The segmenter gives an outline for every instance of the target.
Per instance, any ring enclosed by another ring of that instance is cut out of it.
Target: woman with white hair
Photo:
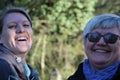
[[[85,59],[83,63],[80,64],[76,72],[67,79],[70,80],[120,80],[120,17],[118,15],[112,14],[101,14],[103,15],[99,15],[91,19],[87,24],[83,32],[84,40],[84,45],[85,51],[87,58],[88,59]]]

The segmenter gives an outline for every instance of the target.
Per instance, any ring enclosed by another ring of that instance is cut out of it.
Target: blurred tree
[[[92,1],[88,0],[54,0],[48,1],[46,0],[40,7],[39,9],[34,9],[38,11],[37,17],[34,17],[33,22],[35,24],[34,27],[36,37],[37,35],[36,40],[37,46],[35,46],[33,52],[31,53],[36,53],[40,55],[38,55],[32,54],[32,57],[30,61],[32,61],[32,65],[33,64],[41,64],[37,67],[40,68],[41,74],[41,78],[47,80],[49,80],[51,76],[49,75],[53,73],[52,69],[53,71],[54,67],[56,69],[60,72],[59,73],[58,75],[62,75],[62,76],[61,80],[66,79],[67,77],[67,75],[69,75],[75,70],[77,65],[84,59],[84,50],[82,40],[82,31],[84,27],[86,22],[92,17],[93,17],[94,7],[95,3],[97,0]],[[40,62],[37,61],[40,60]],[[45,77],[48,76],[50,77]],[[38,50],[39,48],[39,52]],[[90,4],[87,4],[88,3]],[[47,73],[49,74],[46,74]]]
[[[96,9],[95,12],[96,15],[104,13],[112,13],[120,15],[120,9],[119,4],[120,6],[120,1],[118,0],[99,0],[96,5],[95,8]]]

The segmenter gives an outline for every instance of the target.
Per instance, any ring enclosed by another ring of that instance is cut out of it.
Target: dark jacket
[[[16,60],[16,59],[11,51],[6,48],[2,45],[0,43],[0,80],[27,80],[26,74],[25,73],[24,68],[22,63],[18,63]],[[30,67],[31,72],[30,76],[30,80],[39,80],[37,71],[34,71],[28,64],[29,69]]]
[[[77,71],[66,80],[88,80],[86,79],[85,78],[83,71],[83,63],[81,63],[78,67]],[[112,80],[120,80],[120,64],[119,67],[115,75],[113,76]]]

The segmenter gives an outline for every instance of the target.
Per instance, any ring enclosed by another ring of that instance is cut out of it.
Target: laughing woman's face
[[[8,13],[5,17],[3,21],[3,27],[2,32],[0,36],[0,39],[1,43],[15,54],[24,54],[28,53],[32,45],[33,39],[33,33],[32,28],[29,21],[26,16],[20,13],[16,12],[11,12],[13,13]]]
[[[90,39],[89,41],[87,36],[87,40],[85,44],[85,51],[87,56],[89,60],[91,65],[97,70],[103,69],[113,64],[117,61],[119,60],[120,54],[120,40],[118,36],[116,42],[111,44],[112,43],[106,43],[103,37],[104,35],[109,33],[110,34],[115,34],[120,36],[120,35],[119,31],[117,27],[112,27],[114,28],[104,29],[98,28],[93,30],[91,33],[100,33],[98,34],[102,35],[98,41],[96,42],[91,42]],[[110,37],[110,35],[106,37],[106,38]],[[112,37],[114,37],[113,35]],[[95,41],[95,38],[94,39]]]

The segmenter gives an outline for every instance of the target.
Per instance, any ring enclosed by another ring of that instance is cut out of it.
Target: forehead
[[[119,34],[120,32],[118,28],[116,27],[113,27],[109,28],[97,28],[92,30],[91,32],[97,32],[105,34],[106,33],[112,33]]]
[[[3,22],[7,22],[16,21],[24,20],[28,21],[27,17],[23,14],[18,12],[12,12],[7,14],[6,14],[4,18]]]

